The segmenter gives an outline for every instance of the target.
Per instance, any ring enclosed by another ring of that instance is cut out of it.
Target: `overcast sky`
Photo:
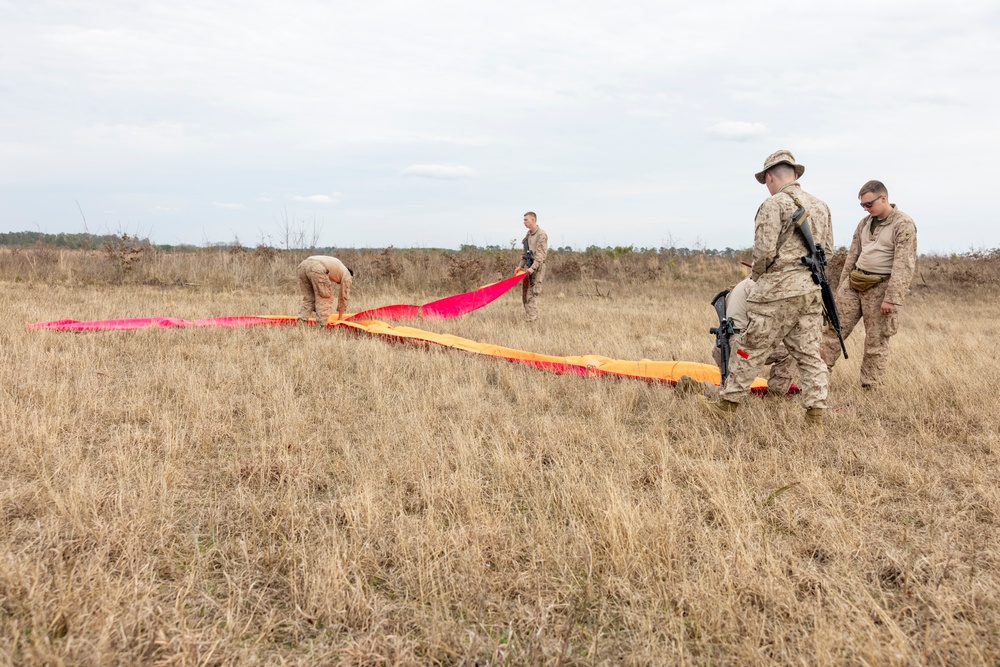
[[[343,247],[505,245],[523,236],[522,213],[534,209],[553,246],[750,247],[753,240],[753,215],[768,192],[752,178],[770,152],[787,147],[807,168],[801,185],[831,205],[837,246],[847,244],[862,214],[856,191],[869,178],[885,181],[892,201],[916,219],[920,252],[956,252],[1000,247],[1000,230],[990,193],[996,189],[1000,148],[1000,3],[991,0],[946,3],[917,0],[809,2],[565,1],[258,1],[0,0],[0,231],[132,233],[163,244],[229,242],[281,244],[285,228],[318,234],[318,245]]]

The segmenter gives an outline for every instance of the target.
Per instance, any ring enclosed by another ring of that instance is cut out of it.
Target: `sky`
[[[296,237],[333,247],[410,247],[509,246],[524,236],[523,213],[532,209],[554,248],[599,246],[745,248],[753,245],[753,216],[768,192],[752,178],[770,152],[788,148],[806,168],[801,186],[831,205],[836,246],[846,245],[863,214],[856,192],[869,179],[882,180],[894,203],[916,220],[921,253],[959,253],[1000,247],[1000,225],[987,196],[997,184],[1000,131],[1000,6],[995,0],[824,2],[510,0],[500,3],[434,0],[220,1],[0,0],[0,231],[130,233],[161,244],[262,243],[279,247]]]

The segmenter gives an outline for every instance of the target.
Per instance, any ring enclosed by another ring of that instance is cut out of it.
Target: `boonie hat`
[[[794,157],[790,151],[786,150],[778,150],[767,157],[764,163],[763,169],[754,175],[756,179],[760,184],[765,184],[765,174],[767,170],[776,165],[782,163],[786,163],[793,167],[796,178],[800,178],[803,174],[805,169],[803,165],[797,164]]]

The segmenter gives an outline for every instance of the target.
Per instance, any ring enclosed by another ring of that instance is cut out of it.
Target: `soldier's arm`
[[[897,224],[895,231],[895,244],[892,271],[885,294],[884,301],[896,305],[902,305],[908,290],[915,271],[917,252],[916,227],[912,220],[907,218]]]
[[[339,296],[338,301],[338,319],[343,319],[343,316],[346,310],[350,295],[350,291],[351,281],[349,275],[341,279]]]
[[[539,230],[534,255],[533,269],[536,269],[541,267],[546,260],[548,240],[546,232]]]
[[[832,255],[835,247],[832,220],[832,214],[828,206],[824,202],[824,207],[826,211],[826,217],[824,249],[828,251],[828,254]]]
[[[757,281],[774,260],[777,253],[777,241],[781,227],[780,210],[774,198],[769,198],[759,207],[755,220],[755,236],[751,274],[752,280]]]

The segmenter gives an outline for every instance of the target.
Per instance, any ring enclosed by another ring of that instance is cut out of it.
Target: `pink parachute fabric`
[[[513,276],[472,291],[439,299],[420,306],[407,304],[385,306],[351,315],[344,318],[353,322],[372,320],[445,319],[461,316],[487,305],[509,291],[525,277],[525,273],[518,273]],[[283,316],[233,316],[193,320],[161,317],[153,318],[114,319],[82,322],[73,320],[60,320],[27,325],[27,329],[51,329],[71,331],[131,330],[149,328],[176,328],[210,326],[236,328],[264,325],[284,325],[296,323],[296,318]]]
[[[355,314],[346,319],[353,321],[374,320],[398,320],[422,318],[426,320],[449,319],[464,315],[487,305],[506,293],[522,280],[526,274],[518,273],[509,278],[468,292],[443,298],[420,306],[410,305],[395,305],[378,308]]]
[[[575,374],[583,376],[613,376],[674,384],[684,374],[698,381],[720,382],[719,369],[713,365],[689,362],[637,361],[620,360],[594,355],[572,356],[550,356],[487,344],[446,334],[440,334],[407,327],[394,327],[381,320],[430,319],[449,319],[466,314],[489,304],[518,284],[526,274],[518,273],[511,277],[469,292],[440,299],[421,306],[402,304],[368,310],[326,325],[332,327],[345,328],[399,342],[429,343],[522,364],[560,374]],[[283,326],[295,325],[298,318],[285,316],[235,316],[192,320],[167,317],[99,320],[95,321],[58,320],[27,325],[31,330],[87,331],[131,330],[153,328]],[[767,391],[765,379],[757,378],[750,389],[760,394]],[[799,391],[793,386],[792,393]]]
[[[294,325],[297,318],[281,316],[236,316],[191,320],[161,317],[153,318],[114,319],[90,321],[60,320],[27,325],[27,329],[51,329],[65,331],[93,331],[132,330],[150,328],[179,328],[215,326],[229,328],[242,328],[261,325]]]

